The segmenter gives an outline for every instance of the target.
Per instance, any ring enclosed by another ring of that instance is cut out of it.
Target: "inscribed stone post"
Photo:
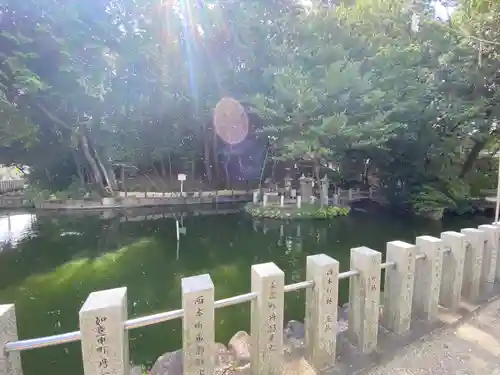
[[[127,319],[127,288],[119,288],[90,293],[79,313],[79,321],[82,338],[81,346],[84,371],[84,375],[129,375],[129,350],[128,333],[124,328],[124,323]]]
[[[284,179],[284,190],[285,196],[288,200],[289,199],[292,197],[291,190],[292,192],[292,179],[290,176],[286,176]]]
[[[252,375],[281,375],[283,363],[283,330],[284,308],[284,273],[273,263],[264,263],[266,264],[253,265],[251,269],[251,291],[257,293],[257,299],[252,301],[251,306],[251,367]]]
[[[297,196],[297,202],[296,200],[297,208],[299,208],[300,210],[302,202],[302,198],[301,196]]]
[[[317,371],[321,371],[334,364],[336,355],[337,316],[338,294],[338,286],[339,262],[324,254],[307,256],[306,279],[314,281],[314,287],[306,289],[305,341],[308,352],[308,358]]]
[[[253,193],[253,204],[258,204],[259,192],[255,191]]]
[[[6,305],[0,305],[0,344],[2,348],[0,351],[0,375],[22,375],[21,361],[19,352],[6,352],[3,348],[7,342],[18,340],[15,310],[15,306],[11,304]]]
[[[421,236],[416,238],[416,244],[419,252],[424,254],[425,258],[419,260],[416,264],[416,269],[413,304],[413,311],[416,317],[425,320],[433,320],[437,317],[439,300],[440,286],[442,274],[443,252],[443,243],[440,239],[430,236]]]
[[[415,258],[417,251],[417,246],[400,241],[387,242],[386,261],[395,263],[395,266],[386,268],[385,277],[383,303],[383,313],[382,322],[385,327],[397,334],[401,334],[407,332],[410,328],[411,321],[412,303],[414,287],[415,267]]]
[[[478,229],[484,231],[483,257],[482,261],[481,282],[483,285],[487,286],[487,290],[492,288],[495,281],[496,275],[498,253],[497,246],[499,241],[500,235],[500,228],[494,225],[480,225]]]
[[[182,306],[184,311],[183,322],[183,363],[185,375],[209,375],[213,374],[214,368],[214,339],[214,285],[209,274],[204,274],[192,277],[182,278],[181,285],[183,299]]]
[[[350,265],[350,269],[359,271],[359,275],[350,278],[349,289],[348,336],[352,343],[365,353],[375,350],[377,345],[379,314],[380,295],[381,253],[366,247],[351,248]]]
[[[483,232],[474,228],[461,229],[461,233],[465,235],[466,247],[466,253],[464,265],[464,269],[462,289],[462,294],[469,302],[476,302],[479,297],[480,291],[483,248],[484,244]]]
[[[458,309],[460,302],[466,251],[465,235],[457,232],[450,231],[441,233],[441,239],[443,242],[443,248],[450,250],[443,254],[443,259],[442,276],[439,301],[441,305],[454,311]]]
[[[300,187],[302,199],[306,202],[310,202],[310,197],[314,195],[312,193],[313,189],[313,185],[312,187],[313,180],[312,178],[306,177],[303,174],[300,179]]]
[[[326,174],[325,175],[321,180],[320,183],[321,183],[320,190],[320,201],[321,205],[326,205],[327,207],[329,203],[328,199],[329,185],[329,180]]]
[[[268,194],[266,193],[265,192],[263,196],[263,200],[262,204],[264,208],[265,207],[268,205]]]

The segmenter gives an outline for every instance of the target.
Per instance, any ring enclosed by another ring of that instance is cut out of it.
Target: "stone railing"
[[[25,181],[25,180],[20,179],[22,180],[0,180],[0,194],[24,189]]]
[[[127,315],[127,288],[121,288],[91,293],[79,313],[80,330],[48,337],[18,340],[14,305],[0,305],[0,345],[4,348],[0,352],[0,375],[22,375],[20,351],[72,342],[81,341],[84,375],[129,375],[128,330],[180,318],[183,322],[183,370],[186,375],[210,375],[214,373],[215,358],[214,323],[214,309],[251,301],[251,372],[255,375],[282,374],[283,355],[284,293],[306,288],[305,340],[309,364],[318,370],[335,367],[338,317],[338,289],[340,280],[349,278],[349,300],[347,337],[360,352],[367,353],[376,350],[380,322],[384,327],[398,335],[408,332],[412,318],[432,321],[437,317],[438,304],[455,311],[462,297],[469,301],[477,301],[484,285],[491,285],[500,278],[500,263],[497,259],[500,248],[500,222],[454,232],[443,232],[439,238],[428,236],[417,237],[415,245],[395,240],[387,243],[385,263],[381,253],[366,247],[352,248],[349,271],[340,273],[338,261],[324,254],[307,256],[306,281],[285,286],[284,272],[273,263],[258,264],[251,267],[251,293],[215,301],[213,283],[209,274],[182,278],[182,309],[131,319]],[[381,269],[386,269],[383,294],[380,289]]]

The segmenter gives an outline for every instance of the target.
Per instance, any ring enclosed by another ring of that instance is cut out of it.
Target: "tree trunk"
[[[92,156],[89,149],[88,140],[86,136],[82,134],[81,138],[81,142],[84,155],[91,169],[94,182],[96,183],[99,188],[103,193],[105,190],[105,186],[104,188],[101,172],[100,174],[99,168],[96,162]]]
[[[212,173],[210,159],[210,149],[209,140],[207,136],[207,132],[205,127],[204,153],[204,162],[206,175],[210,186],[212,186]]]
[[[231,187],[231,181],[228,167],[230,160],[231,156],[229,154],[228,157],[224,165],[225,175],[226,182],[226,186],[229,190]]]
[[[467,156],[465,161],[462,167],[460,172],[459,177],[462,178],[468,173],[474,164],[474,163],[477,159],[481,151],[483,150],[487,143],[487,139],[482,139],[484,140],[475,141],[474,145],[471,150]]]
[[[169,172],[169,181],[170,185],[172,185],[173,177],[173,172],[172,165],[171,154],[169,151],[168,156]]]
[[[82,185],[85,185],[85,177],[82,170],[82,166],[80,162],[79,158],[77,155],[77,150],[75,149],[72,150],[72,155],[74,160],[76,169]]]
[[[102,162],[102,161],[97,150],[94,147],[94,152],[95,158],[101,170],[109,190],[112,195],[116,189],[116,187],[113,183],[113,181],[110,176],[110,175]]]
[[[212,145],[213,149],[213,156],[215,171],[215,177],[216,179],[220,179],[220,169],[218,153],[218,139],[217,135],[215,131],[215,126],[213,126],[213,130],[214,129],[212,133],[213,139]]]
[[[164,162],[163,158],[164,157],[160,158],[160,167],[161,177],[164,178],[166,177],[166,171]]]

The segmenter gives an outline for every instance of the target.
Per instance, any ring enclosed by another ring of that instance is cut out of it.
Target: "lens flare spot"
[[[238,144],[245,140],[249,132],[249,121],[244,108],[237,100],[225,97],[221,99],[215,107],[213,117],[213,121],[216,133],[225,143],[232,145]]]

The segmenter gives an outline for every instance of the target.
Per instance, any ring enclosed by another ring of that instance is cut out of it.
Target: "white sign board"
[[[186,175],[184,174],[178,174],[178,181],[185,181],[186,179]]]

